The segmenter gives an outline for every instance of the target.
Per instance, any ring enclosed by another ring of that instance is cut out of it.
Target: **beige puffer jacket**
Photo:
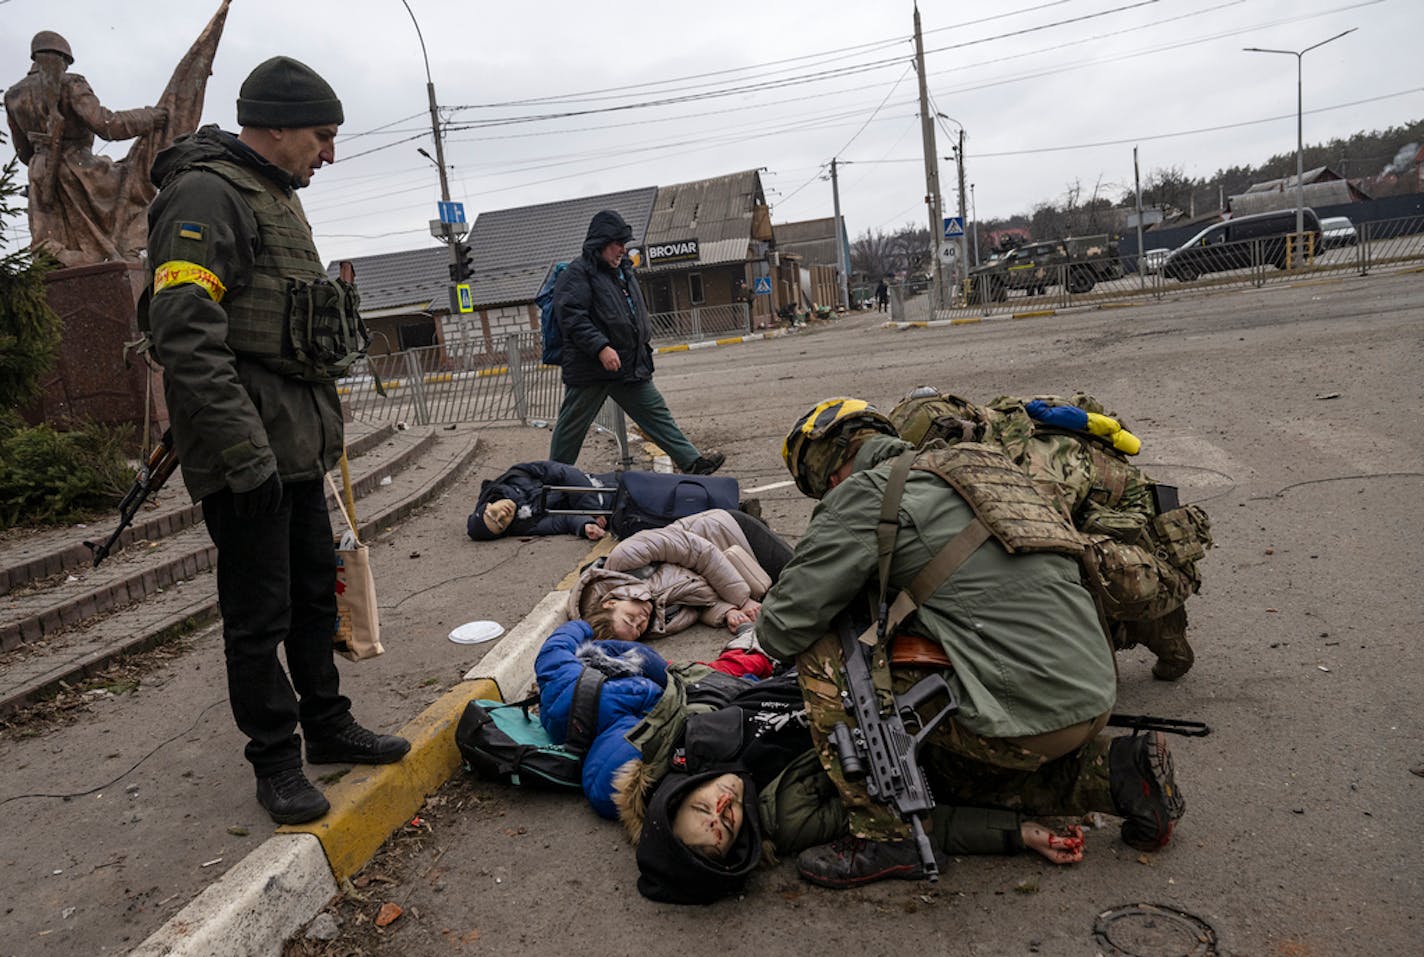
[[[733,518],[725,510],[711,510],[678,520],[665,528],[644,530],[620,542],[612,550],[601,567],[589,567],[572,590],[565,612],[572,618],[584,617],[608,597],[632,597],[625,592],[631,578],[644,581],[652,593],[654,608],[646,637],[654,638],[684,630],[698,621],[713,627],[722,625],[728,612],[764,595],[771,582],[768,575],[755,561],[746,538]]]

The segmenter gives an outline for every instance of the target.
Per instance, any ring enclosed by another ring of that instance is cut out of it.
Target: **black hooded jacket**
[[[586,386],[601,382],[643,382],[651,379],[654,369],[651,346],[651,327],[644,299],[629,260],[625,258],[616,271],[603,262],[601,251],[612,242],[632,240],[632,230],[617,212],[604,209],[591,219],[581,255],[562,272],[554,289],[553,314],[560,327],[564,344],[562,355],[563,383],[568,386]],[[606,346],[612,346],[619,356],[622,368],[615,372],[605,371],[597,355]]]

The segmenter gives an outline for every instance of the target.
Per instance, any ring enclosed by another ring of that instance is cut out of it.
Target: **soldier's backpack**
[[[548,365],[559,365],[561,361],[562,339],[560,328],[553,316],[553,293],[558,277],[569,264],[565,262],[559,262],[554,265],[535,298],[535,302],[540,310],[540,325],[542,344],[541,362]]]
[[[468,702],[455,731],[456,744],[468,770],[483,779],[536,787],[580,789],[583,758],[596,733],[598,702],[604,677],[597,669],[586,666],[578,679],[570,712],[568,735],[564,745],[554,743],[530,708],[540,703],[538,694],[510,703],[479,699]]]

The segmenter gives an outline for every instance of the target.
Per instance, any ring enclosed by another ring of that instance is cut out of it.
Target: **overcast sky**
[[[719,0],[709,3],[408,0],[423,33],[447,135],[451,190],[472,221],[479,212],[697,179],[760,166],[776,223],[832,215],[828,162],[839,157],[841,203],[851,235],[928,222],[913,52],[913,5],[902,0]],[[1358,31],[1305,55],[1304,127],[1307,144],[1424,117],[1424,76],[1419,65],[1424,6],[1419,0],[1007,0],[1001,3],[924,1],[921,5],[929,89],[938,121],[935,135],[946,214],[958,207],[952,140],[966,130],[966,172],[980,217],[1004,216],[1061,198],[1071,183],[1115,198],[1133,182],[1132,147],[1138,144],[1143,172],[1174,165],[1197,177],[1295,149],[1295,57],[1241,51],[1247,45],[1299,50],[1355,26]],[[420,41],[402,0],[234,0],[207,90],[205,120],[234,130],[236,91],[250,68],[271,55],[291,55],[313,66],[332,83],[346,107],[336,166],[321,169],[303,196],[323,257],[330,259],[426,246],[440,186],[434,165],[416,151],[431,146]],[[39,29],[56,29],[71,42],[79,71],[111,110],[151,104],[217,4],[214,0],[159,4],[129,0],[0,0],[0,85],[11,85],[28,70],[28,40]],[[101,147],[116,158],[126,146]],[[1359,160],[1384,167],[1387,157]]]

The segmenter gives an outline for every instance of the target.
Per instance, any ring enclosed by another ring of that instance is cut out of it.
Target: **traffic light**
[[[456,283],[463,282],[473,277],[473,260],[472,247],[466,243],[459,243],[454,246],[455,254],[455,261],[448,265],[448,271],[451,281]]]

